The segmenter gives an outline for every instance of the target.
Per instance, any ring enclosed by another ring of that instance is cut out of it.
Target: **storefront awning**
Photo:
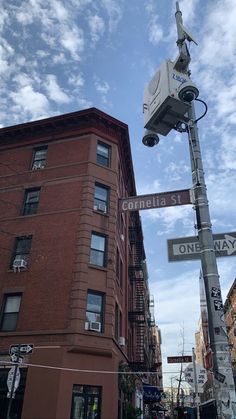
[[[156,402],[160,401],[161,397],[161,392],[159,388],[155,386],[145,384],[144,386],[143,384],[143,399],[145,403],[149,403]]]

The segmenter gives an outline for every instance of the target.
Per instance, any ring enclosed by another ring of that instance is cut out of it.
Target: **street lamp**
[[[160,134],[165,136],[173,129],[182,132],[187,132],[190,152],[193,188],[199,242],[201,249],[201,264],[206,294],[210,343],[213,356],[214,393],[216,398],[218,418],[223,419],[236,418],[234,407],[236,407],[235,390],[227,336],[225,332],[223,305],[219,277],[216,260],[206,188],[198,134],[197,121],[195,114],[194,101],[198,97],[199,91],[190,78],[189,64],[191,59],[185,40],[196,42],[183,25],[182,16],[178,2],[176,2],[176,19],[178,38],[177,43],[179,50],[179,55],[174,63],[169,60],[164,62],[151,80],[144,92],[144,103],[143,107],[144,117],[144,125],[146,130],[152,131],[152,136],[144,136],[143,143],[150,147],[158,143],[156,135]]]

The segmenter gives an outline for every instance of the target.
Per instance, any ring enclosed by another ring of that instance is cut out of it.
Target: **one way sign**
[[[9,349],[9,353],[10,355],[18,353],[18,350],[20,354],[25,354],[27,355],[32,353],[34,348],[34,345],[32,344],[21,344],[19,345],[11,345]]]
[[[201,248],[198,237],[188,237],[172,239],[168,240],[168,261],[178,261],[200,259],[201,257]],[[216,257],[231,256],[236,256],[236,232],[229,233],[213,234],[214,246]]]

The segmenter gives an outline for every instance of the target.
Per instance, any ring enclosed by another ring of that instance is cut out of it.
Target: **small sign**
[[[222,374],[218,371],[215,371],[214,376],[215,374],[215,378],[221,383],[224,383],[226,377],[224,377],[226,376]]]
[[[121,198],[119,201],[119,209],[121,212],[132,211],[136,211],[148,209],[168,207],[181,205],[192,204],[193,202],[190,189],[186,189],[184,190],[180,190],[160,193],[145,195],[136,196],[125,198]]]
[[[193,260],[201,258],[201,247],[197,236],[179,238],[167,240],[168,250],[168,258],[169,262],[174,261]],[[232,256],[236,256],[236,231],[231,233],[213,234],[214,245],[215,253],[216,257]]]
[[[192,356],[187,356],[188,355],[184,356],[177,356],[167,357],[167,363],[187,363],[192,362]]]
[[[13,366],[9,371],[7,379],[7,384],[8,390],[10,393],[12,388],[14,375],[15,374],[14,389],[14,393],[19,386],[20,380],[20,371],[19,367]],[[16,373],[15,373],[15,369],[16,369]]]
[[[22,364],[24,359],[24,357],[22,356],[18,356],[14,353],[9,357],[11,358],[11,362]]]
[[[21,354],[31,354],[33,352],[34,346],[33,344],[20,344],[20,348],[19,348],[19,345],[11,345],[9,349],[9,353],[10,355],[18,353],[19,349],[20,349],[20,355]]]
[[[199,394],[202,391],[204,385],[207,381],[207,373],[205,368],[200,365],[201,364],[196,363],[196,377],[198,389]],[[194,376],[194,368],[193,363],[192,363],[188,365],[184,371],[185,379],[188,384],[194,389],[195,389]]]

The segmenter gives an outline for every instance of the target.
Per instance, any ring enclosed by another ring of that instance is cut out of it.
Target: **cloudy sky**
[[[157,148],[149,149],[142,145],[143,123],[142,109],[144,88],[164,59],[175,59],[177,55],[175,17],[175,0],[2,0],[0,15],[0,125],[6,126],[82,109],[94,106],[128,124],[130,135],[137,189],[138,194],[161,192],[182,189],[191,187],[191,175],[188,146],[186,135],[171,131],[167,137],[162,137]],[[236,112],[235,108],[236,92],[236,2],[232,0],[180,0],[184,23],[190,30],[199,45],[190,44],[192,78],[200,90],[200,96],[208,105],[208,113],[198,124],[214,234],[235,231],[236,196]],[[198,281],[200,265],[198,261],[168,263],[167,254],[167,239],[195,235],[195,214],[190,205],[180,207],[142,211],[142,218],[151,292],[154,296],[156,319],[162,332],[162,347],[165,385],[169,383],[168,378],[178,370],[178,365],[166,365],[166,357],[180,354],[182,350],[182,335],[184,330],[185,353],[190,355],[199,316],[199,290]],[[218,263],[223,295],[225,297],[236,275],[236,257],[218,258]],[[197,116],[201,115],[205,109],[197,107]]]

